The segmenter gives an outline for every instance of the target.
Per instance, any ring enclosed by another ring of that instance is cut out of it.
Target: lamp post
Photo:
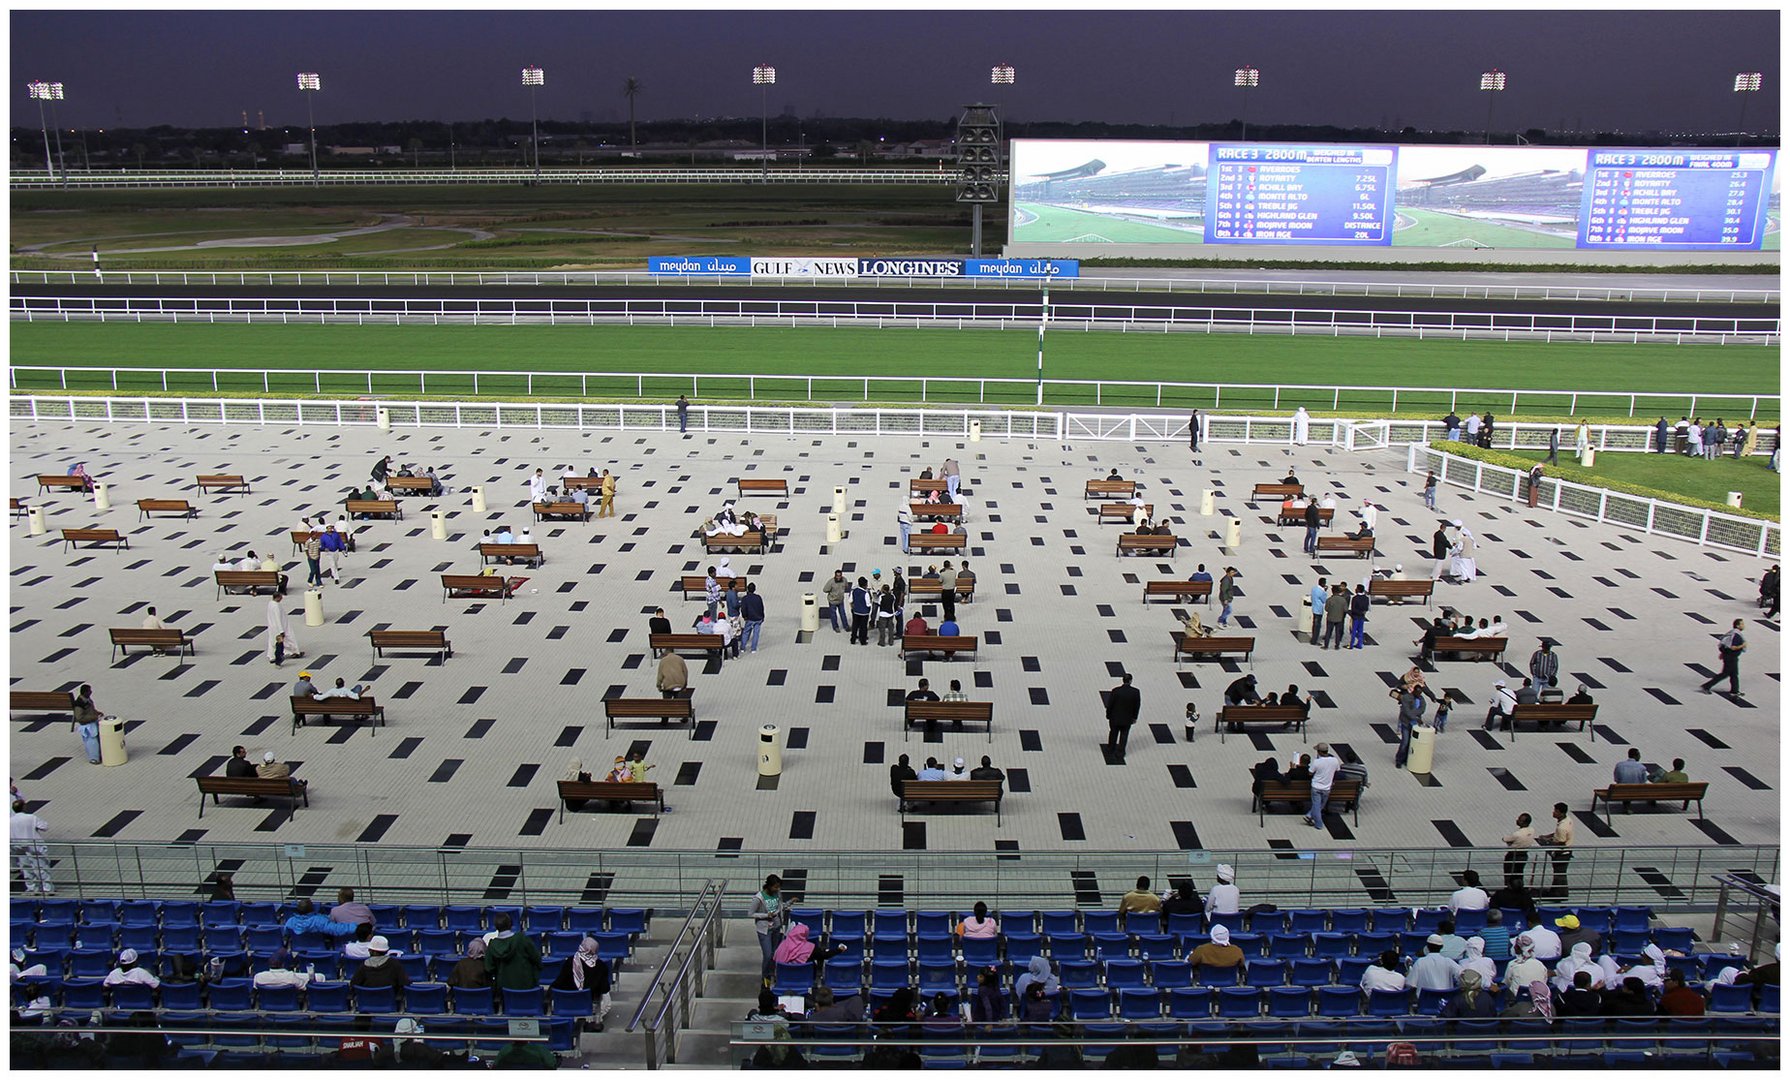
[[[1038,327],[1037,356],[1037,405],[1041,407],[1043,402],[1044,340],[1049,311],[1048,302],[1048,282],[1041,287],[1040,321]]]
[[[297,86],[306,100],[307,108],[307,121],[310,137],[310,158],[314,185],[320,184],[320,178],[317,159],[317,144],[312,101],[312,95],[321,90],[320,77],[317,73],[297,73]]]
[[[1737,73],[1734,80],[1733,89],[1740,101],[1740,108],[1735,143],[1736,147],[1741,146],[1744,135],[1744,118],[1749,94],[1759,92],[1762,88],[1762,74],[1757,72],[1750,73]]]
[[[64,93],[63,84],[35,81],[27,84],[30,98],[38,102],[40,111],[40,127],[43,137],[47,171],[53,179],[57,171],[51,151],[48,122],[44,102],[61,99]],[[66,173],[63,177],[63,187],[67,184]]]
[[[1002,62],[991,67],[991,85],[997,87],[1013,87],[1016,81],[1016,71],[1013,65]],[[972,255],[981,256],[983,203],[972,203]],[[1011,159],[1007,152],[1004,128],[1001,132],[1003,137],[996,143],[996,157],[993,178],[998,193],[1000,166]],[[1042,322],[1040,332],[1040,372],[1042,365]],[[998,118],[999,101],[997,96],[994,116]],[[1040,396],[1042,391],[1040,382]]]
[[[1242,112],[1240,141],[1247,141],[1247,106],[1249,90],[1259,85],[1260,73],[1258,69],[1246,65],[1235,70],[1234,85],[1242,90]]]
[[[544,70],[538,67],[525,67],[521,72],[522,84],[529,89],[531,105],[531,143],[534,160],[534,179],[537,185],[540,180],[540,166],[538,146],[538,115],[536,111],[536,90],[544,84]]]
[[[1497,93],[1506,90],[1506,74],[1495,68],[1481,74],[1479,89],[1488,93],[1488,110],[1485,134],[1485,144],[1490,146],[1493,109]]]
[[[762,64],[753,68],[752,75],[753,83],[761,88],[761,162],[764,180],[768,181],[768,87],[776,83],[776,72],[774,66]]]

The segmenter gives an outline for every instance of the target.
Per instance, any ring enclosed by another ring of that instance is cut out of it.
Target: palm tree
[[[636,148],[635,127],[635,99],[644,87],[639,79],[630,75],[625,81],[623,90],[624,96],[628,99],[629,111],[630,147],[631,151]]]

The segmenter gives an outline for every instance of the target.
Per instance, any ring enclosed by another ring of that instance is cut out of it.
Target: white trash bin
[[[819,625],[819,608],[817,595],[812,593],[804,593],[801,597],[801,630],[809,632],[817,632]]]
[[[306,589],[305,600],[305,625],[315,627],[324,625],[325,619],[321,589]]]
[[[1227,519],[1226,523],[1224,548],[1234,551],[1240,547],[1241,527],[1239,519],[1234,517]]]
[[[1436,738],[1435,728],[1426,724],[1418,726],[1413,729],[1406,765],[1408,771],[1415,774],[1429,774],[1432,769]]]
[[[1202,516],[1213,516],[1215,513],[1215,489],[1208,488],[1204,490],[1201,501],[1200,512]]]
[[[471,508],[474,513],[485,513],[487,508],[483,485],[476,485],[471,488]]]
[[[445,514],[441,511],[433,511],[431,515],[431,535],[433,540],[445,540],[447,535],[445,521]]]
[[[779,776],[782,768],[781,731],[775,724],[765,724],[760,727],[758,755],[758,775],[763,776]]]

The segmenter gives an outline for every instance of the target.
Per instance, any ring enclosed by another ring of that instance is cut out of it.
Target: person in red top
[[[1682,976],[1676,972],[1668,972],[1663,979],[1664,992],[1659,1001],[1659,1014],[1667,1016],[1699,1017],[1705,1014],[1706,1007],[1704,998],[1701,994],[1685,985]]]

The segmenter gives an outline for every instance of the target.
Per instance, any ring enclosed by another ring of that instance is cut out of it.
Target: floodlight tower
[[[1240,141],[1247,141],[1247,106],[1249,90],[1259,86],[1260,74],[1259,70],[1252,66],[1246,65],[1235,70],[1234,86],[1241,88],[1243,102]]]
[[[1762,74],[1758,72],[1737,73],[1734,80],[1733,90],[1739,98],[1740,106],[1735,146],[1741,146],[1744,135],[1744,118],[1749,94],[1759,92],[1762,88]]]
[[[299,73],[296,78],[298,87],[306,100],[307,108],[307,120],[310,137],[310,154],[314,185],[320,184],[317,157],[317,143],[312,102],[312,95],[321,90],[320,77],[317,73]]]
[[[1488,93],[1488,112],[1484,142],[1490,146],[1493,109],[1497,94],[1506,89],[1507,77],[1504,72],[1495,68],[1481,74],[1479,89]]]
[[[46,161],[46,170],[53,179],[57,171],[51,151],[48,122],[44,102],[63,99],[64,93],[63,84],[38,81],[28,83],[28,91],[30,98],[38,102],[40,111],[40,127],[44,142]],[[65,170],[62,177],[63,187],[68,184]]]
[[[540,165],[538,145],[538,114],[536,110],[536,93],[539,87],[544,86],[544,70],[538,67],[525,67],[521,72],[522,84],[529,89],[531,105],[531,144],[534,160],[534,179],[537,185],[540,180]]]
[[[768,64],[761,64],[754,67],[752,71],[752,82],[761,88],[761,163],[764,178],[768,181],[768,86],[776,84],[776,69]]]

